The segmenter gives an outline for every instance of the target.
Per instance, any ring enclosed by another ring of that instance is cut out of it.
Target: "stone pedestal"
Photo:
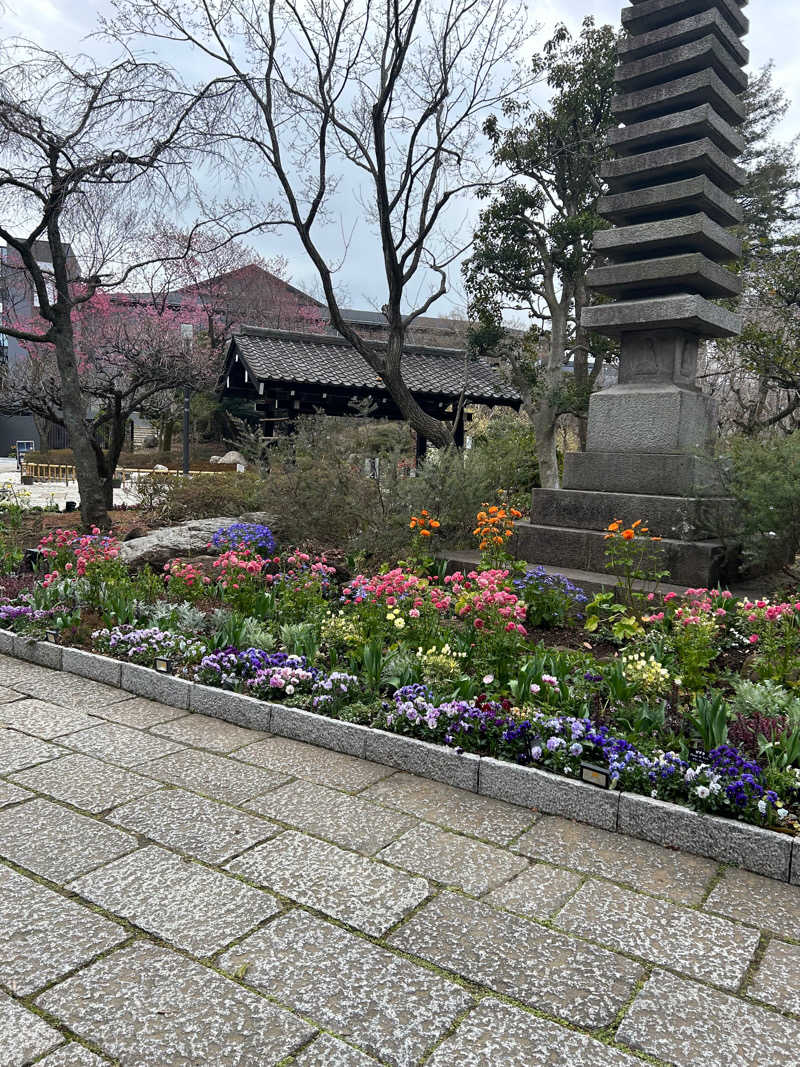
[[[591,396],[586,453],[566,455],[562,490],[534,490],[531,522],[517,524],[516,553],[529,561],[602,572],[605,558],[604,529],[615,518],[645,520],[653,534],[661,536],[660,553],[674,583],[711,586],[730,577],[730,556],[711,534],[731,527],[732,502],[723,496],[710,463],[701,457],[715,433],[715,405],[696,385],[698,345],[704,339],[737,335],[741,318],[713,301],[740,293],[740,280],[723,266],[741,254],[741,243],[727,228],[741,221],[742,211],[733,196],[745,178],[733,159],[744,147],[737,129],[745,114],[740,96],[747,84],[742,68],[749,56],[740,39],[748,25],[737,0],[635,0],[621,15],[628,36],[620,42],[613,109],[621,125],[609,131],[607,140],[617,156],[600,171],[608,186],[598,209],[613,226],[594,234],[597,263],[587,276],[588,288],[609,300],[584,309],[582,326],[621,340],[618,384]]]

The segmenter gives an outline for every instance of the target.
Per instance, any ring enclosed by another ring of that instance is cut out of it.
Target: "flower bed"
[[[486,535],[489,509],[477,527],[488,547],[483,565],[470,572],[441,575],[431,558],[411,560],[383,573],[340,576],[329,557],[296,549],[276,554],[269,530],[241,525],[226,529],[208,547],[220,553],[212,562],[171,561],[161,573],[128,573],[112,536],[55,531],[42,547],[50,566],[34,587],[0,603],[0,624],[19,634],[40,637],[51,630],[58,641],[144,667],[163,659],[180,679],[335,719],[521,767],[537,768],[579,782],[590,765],[615,793],[629,793],[792,834],[800,828],[800,700],[797,696],[800,600],[738,600],[725,591],[694,590],[622,603],[603,593],[591,600],[564,579],[520,568],[502,556],[503,515]],[[414,537],[427,543],[438,527],[428,514],[411,529]],[[581,650],[559,650],[559,634],[582,633]],[[530,627],[551,627],[552,645],[530,642]]]

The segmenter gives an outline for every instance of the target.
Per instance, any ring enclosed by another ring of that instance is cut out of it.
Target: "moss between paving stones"
[[[685,807],[628,793],[616,794],[543,771],[470,754],[459,755],[440,746],[367,727],[343,731],[346,724],[305,710],[264,702],[271,732],[342,752],[345,735],[360,750],[361,730],[365,739],[364,758],[526,807],[532,807],[728,863],[780,881],[800,882],[800,840],[757,826],[698,813]],[[247,712],[257,701],[239,694],[213,689],[134,665],[123,664],[120,683],[123,689],[184,709],[189,708],[243,725],[254,725],[243,721],[243,700],[248,702]],[[0,652],[13,639],[6,654],[56,669],[62,669],[62,648],[45,642],[30,641],[0,630]],[[85,654],[107,663],[108,657]]]

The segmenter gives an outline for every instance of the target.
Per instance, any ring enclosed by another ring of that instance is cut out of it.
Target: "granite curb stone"
[[[303,741],[364,759],[369,736],[373,731],[369,727],[330,718],[304,710],[281,704],[271,704],[271,731],[277,735]]]
[[[192,682],[188,706],[191,711],[217,718],[240,726],[270,732],[271,705],[250,696]]]
[[[617,794],[537,770],[487,758],[458,754],[421,741],[367,728],[368,759],[523,807],[534,807],[549,814],[557,814],[606,829],[739,866],[777,880],[800,885],[800,841],[753,825],[701,814],[686,808],[634,794]],[[268,711],[271,706],[246,696],[186,682],[192,709],[242,725],[255,725],[250,718],[247,722],[232,708],[246,709],[249,715],[254,704]],[[222,694],[230,700],[231,709],[219,705]],[[136,668],[161,679],[171,678],[143,668]],[[322,731],[318,736],[320,747],[329,747]],[[535,789],[529,776],[533,774],[540,776]],[[174,701],[165,697],[163,703],[175,706]],[[257,724],[260,729],[268,728],[263,720]]]
[[[13,646],[13,654],[18,658],[42,666],[58,670],[62,669],[62,648],[56,644],[28,639],[19,635],[14,635]]]
[[[370,729],[367,739],[365,757],[369,760],[439,781],[473,792],[478,792],[478,770],[481,759],[473,754],[458,754],[452,750],[419,740]]]
[[[534,768],[520,766],[485,757],[480,760],[479,792],[493,798],[536,809],[547,814],[558,814],[609,830],[616,830],[620,794],[612,790],[602,790],[589,784],[554,775]]]
[[[0,629],[0,654],[13,655],[14,653],[14,642],[15,636],[13,632],[5,629]]]
[[[618,831],[669,847],[719,860],[784,882],[788,881],[793,842],[792,838],[752,825],[703,814],[663,801],[634,794],[622,793],[620,797]]]
[[[62,650],[62,669],[79,676],[120,688],[122,666],[122,662],[105,656],[65,646]]]
[[[121,689],[149,699],[163,702],[177,708],[188,709],[192,683],[185,679],[158,672],[152,669],[134,664],[123,662],[121,672]]]

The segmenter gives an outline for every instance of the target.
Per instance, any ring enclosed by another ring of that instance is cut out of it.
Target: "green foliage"
[[[756,682],[748,679],[740,678],[733,681],[734,690],[731,700],[731,709],[734,716],[741,715],[747,717],[758,715],[771,717],[784,716],[792,723],[800,725],[800,697],[771,680]]]
[[[613,593],[599,593],[586,605],[586,616],[584,624],[584,629],[591,633],[598,633],[603,636],[611,637],[618,642],[635,636],[641,632],[641,626],[635,616],[631,614],[627,606],[615,600]]]
[[[180,522],[190,518],[208,518],[218,516],[238,516],[249,511],[258,511],[264,507],[265,491],[263,480],[252,472],[229,472],[217,474],[198,474],[188,477],[172,475],[160,471],[140,477],[137,484],[140,507],[156,514],[160,519],[170,523]]]
[[[693,707],[688,712],[689,720],[700,738],[706,752],[726,743],[728,738],[728,706],[723,694],[710,689],[707,693],[696,695]]]
[[[788,435],[776,435],[763,440],[743,436],[732,439],[728,446],[727,462],[722,467],[728,490],[736,500],[738,527],[734,532],[742,544],[743,557],[753,571],[762,573],[792,563],[800,549],[800,430]]]

